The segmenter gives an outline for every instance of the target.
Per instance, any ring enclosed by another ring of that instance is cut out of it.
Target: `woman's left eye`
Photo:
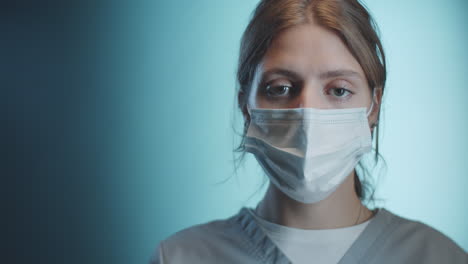
[[[266,89],[268,96],[275,97],[281,97],[288,96],[291,91],[291,87],[286,85],[278,85],[274,86],[268,85],[266,88]]]
[[[331,90],[331,94],[337,97],[345,97],[352,92],[350,92],[350,91],[344,88],[331,88],[333,89],[329,89]]]

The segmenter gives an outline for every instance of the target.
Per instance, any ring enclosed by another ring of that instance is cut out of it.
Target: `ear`
[[[244,118],[244,122],[246,122],[250,121],[250,116],[248,111],[247,106],[245,95],[246,95],[243,91],[239,91],[238,94],[237,98],[238,100],[238,107],[240,108]]]
[[[374,88],[374,95],[372,99],[374,104],[372,111],[369,116],[369,123],[371,130],[371,134],[372,134],[376,125],[378,125],[379,119],[379,115],[381,106],[383,91],[381,87],[378,87]]]

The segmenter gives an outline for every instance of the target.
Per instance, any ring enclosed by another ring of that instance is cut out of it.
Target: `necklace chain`
[[[362,207],[362,205],[360,205],[359,208],[359,212],[358,216],[354,225],[358,225],[357,224],[360,218]]]

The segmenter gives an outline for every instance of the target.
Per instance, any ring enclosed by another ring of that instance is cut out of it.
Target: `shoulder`
[[[235,258],[242,254],[242,245],[245,244],[244,237],[240,234],[242,231],[238,223],[238,218],[244,213],[241,209],[239,213],[227,219],[217,220],[194,226],[187,228],[176,233],[160,243],[153,257],[152,263],[206,263],[207,259],[226,259],[231,257]]]
[[[181,247],[185,245],[193,246],[193,242],[197,242],[210,243],[216,240],[224,240],[229,239],[230,235],[229,235],[234,227],[236,221],[233,221],[233,216],[232,218],[217,220],[198,225],[193,226],[180,231],[174,234],[165,240],[164,243],[166,247],[175,246]]]
[[[384,244],[386,248],[394,250],[401,254],[405,255],[406,254],[418,259],[418,262],[425,263],[438,263],[437,259],[445,263],[468,263],[468,254],[452,240],[441,232],[430,226],[424,223],[404,218],[388,211],[383,209],[394,224],[390,234],[385,239]]]

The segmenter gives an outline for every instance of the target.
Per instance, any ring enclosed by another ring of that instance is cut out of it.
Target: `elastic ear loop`
[[[368,118],[373,109],[374,105],[375,91],[375,87],[373,90],[372,100],[371,105],[368,112],[367,111],[367,116]],[[377,122],[371,125],[371,128],[373,128],[377,126],[378,120]]]
[[[371,105],[367,113],[367,116],[368,118],[373,109],[374,105],[375,91],[375,87],[373,90]]]

